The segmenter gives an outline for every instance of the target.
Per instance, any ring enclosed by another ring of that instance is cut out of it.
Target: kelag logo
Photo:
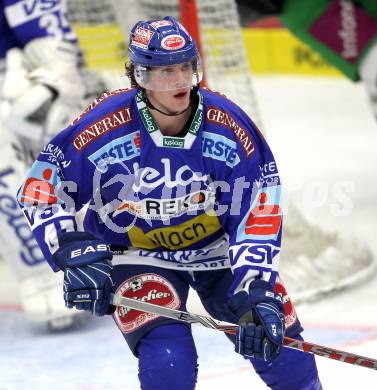
[[[108,143],[91,155],[89,156],[89,160],[94,164],[99,171],[104,173],[108,170],[108,166],[114,164],[127,160],[129,160],[135,157],[140,155],[140,134],[138,131],[116,139]]]
[[[175,137],[164,137],[163,140],[163,146],[168,147],[172,147],[183,148],[184,146],[184,139]]]
[[[203,132],[202,146],[203,152],[203,156],[213,158],[225,162],[227,166],[234,167],[241,161],[237,153],[237,146],[235,142],[223,136],[216,134],[207,132]]]

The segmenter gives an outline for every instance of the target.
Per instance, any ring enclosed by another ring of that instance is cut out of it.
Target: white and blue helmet
[[[140,21],[133,27],[131,31],[128,49],[129,60],[134,67],[134,76],[138,85],[146,89],[161,90],[171,90],[195,86],[199,84],[202,78],[202,69],[200,55],[196,44],[192,37],[180,23],[174,17],[168,16],[162,20],[152,21]],[[182,79],[179,83],[171,81],[167,79],[158,86],[157,83],[153,83],[150,72],[157,68],[173,66],[180,64],[191,64],[190,71],[190,77],[186,80]]]

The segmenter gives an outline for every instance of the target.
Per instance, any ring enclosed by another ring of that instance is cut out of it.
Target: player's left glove
[[[112,313],[113,306],[110,305],[110,295],[114,285],[111,275],[113,267],[111,263],[112,253],[107,244],[100,240],[94,238],[91,234],[84,232],[67,232],[59,236],[59,248],[53,256],[53,260],[58,267],[64,271],[64,299],[67,307],[71,308],[75,306],[79,310],[84,310],[91,311],[94,315],[99,316]]]
[[[284,309],[280,297],[274,293],[270,284],[262,280],[254,280],[250,285],[249,294],[245,291],[239,292],[229,299],[228,305],[238,319],[238,325],[236,340],[235,351],[247,358],[251,357],[261,359],[269,363],[280,354],[280,349],[283,342],[285,330]]]

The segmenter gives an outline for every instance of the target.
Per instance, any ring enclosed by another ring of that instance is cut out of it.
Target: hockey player
[[[110,305],[110,294],[113,290],[123,295],[175,309],[185,310],[189,287],[197,292],[206,310],[216,319],[239,323],[237,337],[231,337],[236,351],[249,360],[264,382],[273,389],[321,390],[314,357],[281,347],[284,334],[299,338],[302,327],[278,274],[282,221],[280,201],[280,180],[275,161],[266,141],[253,123],[241,109],[221,95],[198,87],[202,77],[200,57],[195,42],[180,23],[168,16],[161,20],[137,23],[132,29],[129,42],[129,63],[125,66],[133,88],[106,93],[96,100],[64,130],[47,144],[33,165],[19,191],[18,200],[44,255],[54,271],[64,272],[64,297],[67,306],[89,311],[99,316],[111,313],[130,348],[139,361],[139,378],[142,390],[194,389],[197,378],[197,355],[190,326],[182,322]],[[76,214],[84,205],[88,205],[82,232],[77,227]],[[49,159],[50,150],[56,150],[55,159]]]
[[[68,124],[73,112],[82,109],[82,99],[85,91],[77,68],[80,57],[75,35],[66,19],[64,1],[30,1],[0,0],[0,131],[1,135],[0,192],[0,254],[9,264],[20,283],[21,300],[27,316],[32,322],[47,323],[55,329],[70,325],[78,314],[66,309],[60,292],[63,281],[61,275],[53,275],[17,205],[15,194],[20,182],[47,140]],[[51,161],[58,156],[56,150],[50,149],[48,156]]]
[[[362,80],[366,88],[374,116],[377,120],[377,2],[373,0],[308,0],[304,1],[298,0],[236,0],[240,8],[240,15],[250,14],[254,19],[273,14],[278,15],[283,24],[298,38],[315,50],[329,63],[339,70],[352,81]]]

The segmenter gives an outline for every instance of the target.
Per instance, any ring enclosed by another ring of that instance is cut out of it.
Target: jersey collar
[[[146,104],[143,91],[139,91],[136,96],[136,101],[139,114],[146,129],[157,147],[165,147],[186,149],[190,149],[195,140],[203,120],[203,97],[198,90],[199,103],[194,116],[187,133],[184,137],[164,136],[161,131],[150,112],[150,111]]]

